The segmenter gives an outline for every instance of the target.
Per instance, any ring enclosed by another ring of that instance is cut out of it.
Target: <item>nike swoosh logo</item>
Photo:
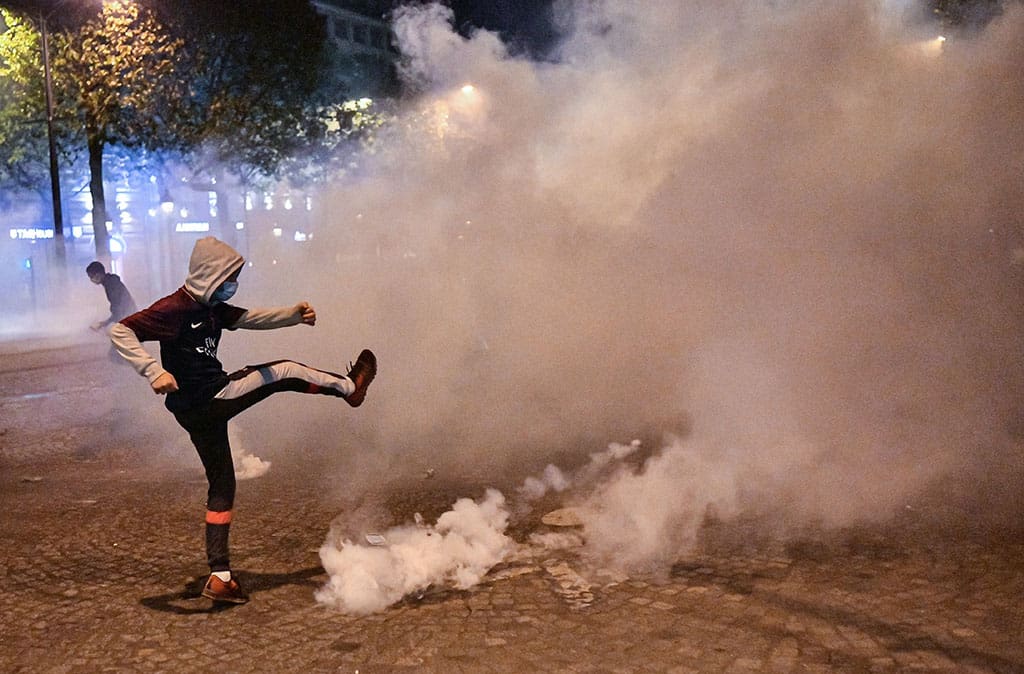
[[[195,329],[202,325],[202,322],[197,322],[199,323],[194,323],[190,324],[192,329]]]

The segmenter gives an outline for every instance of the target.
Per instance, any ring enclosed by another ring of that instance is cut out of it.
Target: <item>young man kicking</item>
[[[233,248],[213,237],[204,237],[195,244],[184,286],[150,306],[119,321],[109,332],[117,351],[147,380],[156,394],[167,394],[165,405],[189,434],[203,464],[209,484],[206,515],[206,554],[211,573],[201,594],[218,602],[244,603],[249,599],[230,572],[228,536],[236,485],[227,429],[229,419],[276,392],[289,391],[337,396],[355,408],[361,404],[376,373],[376,359],[371,351],[363,350],[346,375],[315,369],[287,359],[247,367],[228,375],[216,355],[223,329],[272,329],[300,324],[315,325],[316,313],[306,301],[286,308],[246,309],[226,303],[236,291],[244,260]],[[160,364],[140,344],[151,340],[160,342]]]

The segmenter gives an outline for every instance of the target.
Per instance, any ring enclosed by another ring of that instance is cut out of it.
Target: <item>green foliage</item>
[[[88,141],[100,149],[111,143],[126,147],[157,148],[175,144],[178,140],[167,122],[170,103],[180,96],[181,84],[173,69],[180,40],[173,40],[147,11],[128,1],[105,2],[100,13],[79,27],[51,32],[49,49],[54,93],[54,123],[61,167],[67,170],[83,155]],[[8,30],[0,36],[0,183],[38,191],[49,190],[49,166],[45,119],[45,94],[40,31],[34,21],[1,9]]]
[[[287,178],[293,185],[300,186],[325,183],[358,168],[359,156],[374,155],[381,131],[393,118],[371,99],[363,98],[324,107],[319,110],[317,119],[323,130],[318,142],[307,147],[304,152],[289,157],[282,163],[279,173]]]
[[[40,35],[31,24],[1,8],[0,13],[8,29],[0,35],[0,182],[16,188],[38,189],[48,177],[48,159],[46,143],[45,110],[40,43]]]
[[[175,144],[178,138],[168,121],[174,105],[183,92],[182,83],[177,76],[176,63],[183,41],[172,38],[150,12],[127,0],[113,0],[104,3],[101,13],[72,36],[60,61],[60,73],[75,85],[73,93],[79,116],[92,141],[153,149]]]
[[[198,173],[224,168],[248,182],[261,176],[277,177],[289,158],[323,142],[326,131],[317,114],[325,94],[318,84],[325,64],[323,20],[307,2],[291,1],[241,3],[209,0],[197,0],[177,8],[176,32],[188,36],[183,56],[190,74],[190,93],[181,131],[195,150],[190,162]]]
[[[41,80],[42,64],[39,33],[31,23],[5,9],[0,8],[0,14],[7,28],[0,36],[0,76],[18,88],[21,95],[25,97],[25,103],[32,102],[42,109],[42,90],[38,85]]]
[[[297,183],[320,183],[335,173],[352,168],[358,151],[372,151],[377,132],[388,118],[367,100],[345,102],[331,74],[323,19],[306,0],[177,0],[173,3],[151,3],[110,0],[51,30],[50,50],[55,92],[55,120],[62,167],[67,170],[89,150],[94,209],[104,218],[101,156],[107,148],[108,170],[118,173],[122,164],[111,160],[118,149],[128,148],[148,162],[171,156],[185,161],[198,178],[234,174],[243,184],[285,178]],[[0,35],[0,182],[49,189],[40,35],[32,14],[28,19],[1,9],[9,29]]]

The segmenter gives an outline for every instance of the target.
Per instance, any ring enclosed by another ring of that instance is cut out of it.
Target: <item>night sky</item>
[[[514,51],[526,51],[535,55],[543,52],[551,43],[554,37],[554,33],[551,23],[551,7],[554,0],[450,0],[449,4],[455,12],[457,27],[464,34],[476,26],[500,33],[507,43],[511,45]]]
[[[526,52],[534,56],[541,56],[554,40],[554,33],[551,23],[551,6],[555,0],[442,0],[454,9],[457,29],[463,34],[468,34],[475,26],[499,33],[514,52]],[[33,13],[53,6],[56,0],[0,0],[0,5]],[[78,6],[74,2],[62,6],[62,12]]]

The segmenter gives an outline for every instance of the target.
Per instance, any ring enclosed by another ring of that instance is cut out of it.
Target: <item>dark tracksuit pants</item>
[[[275,393],[286,391],[342,396],[351,391],[351,381],[342,375],[315,369],[293,361],[282,360],[246,367],[229,375],[229,382],[213,399],[203,406],[175,413],[176,420],[189,434],[203,464],[209,486],[208,490],[206,520],[206,548],[208,564],[213,572],[230,570],[228,536],[236,487],[236,483],[227,426],[229,420],[238,414]]]

